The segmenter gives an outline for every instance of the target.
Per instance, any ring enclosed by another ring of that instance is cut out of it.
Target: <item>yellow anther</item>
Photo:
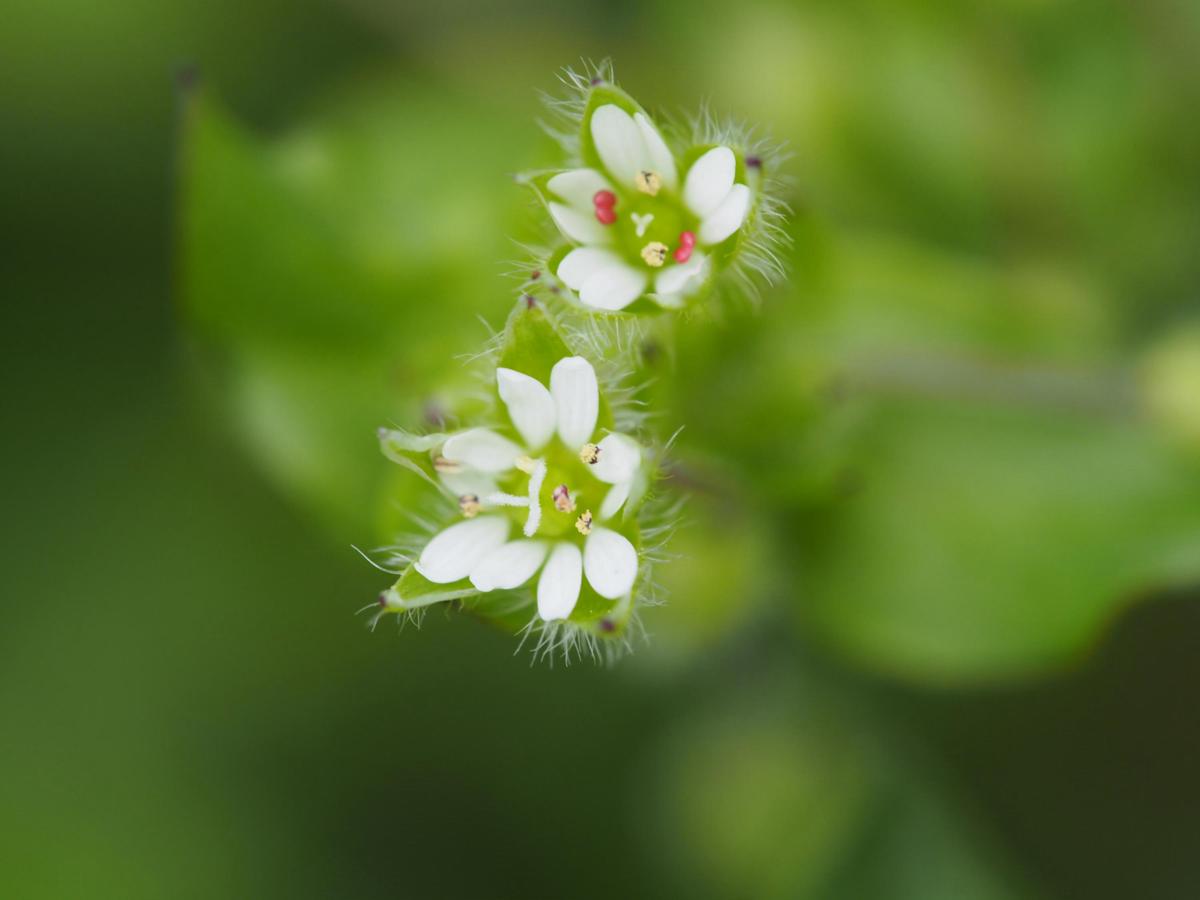
[[[473,518],[481,511],[482,505],[477,495],[473,494],[465,494],[459,497],[459,508],[462,515],[467,518]]]
[[[577,531],[581,534],[586,536],[591,532],[593,518],[591,511],[587,510],[579,516],[575,524]]]
[[[515,462],[515,467],[526,474],[531,474],[537,462],[527,455],[518,458]]]
[[[595,443],[586,443],[580,451],[580,457],[581,461],[588,465],[594,465],[599,461],[601,450]]]
[[[650,196],[656,196],[662,185],[661,177],[654,171],[643,170],[638,172],[635,178],[635,183],[638,190]]]
[[[641,255],[644,261],[652,267],[658,268],[664,266],[668,251],[668,247],[661,242],[656,241],[652,241],[645,246],[641,251]]]

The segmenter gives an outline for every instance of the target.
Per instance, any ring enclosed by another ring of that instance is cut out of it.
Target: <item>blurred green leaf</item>
[[[814,629],[866,666],[935,681],[993,679],[1042,671],[1080,654],[1123,607],[1140,594],[1175,579],[1200,577],[1200,474],[1191,462],[1174,456],[1140,423],[1080,411],[969,404],[951,399],[907,398],[880,401],[860,434],[859,451],[846,492],[816,516],[798,518],[797,613],[804,628]]]

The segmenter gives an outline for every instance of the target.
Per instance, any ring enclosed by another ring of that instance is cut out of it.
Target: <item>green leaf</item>
[[[990,680],[1044,671],[1080,655],[1131,599],[1165,583],[1200,578],[1200,473],[1192,462],[1173,455],[1140,422],[1058,409],[1028,409],[909,399],[882,402],[864,428],[848,492],[818,513],[800,518],[795,577],[798,619],[864,665],[930,681]]]

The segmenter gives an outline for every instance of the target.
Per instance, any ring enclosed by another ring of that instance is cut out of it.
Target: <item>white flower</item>
[[[568,170],[550,178],[545,187],[553,197],[548,204],[550,214],[563,234],[578,246],[563,257],[555,273],[589,307],[606,310],[622,310],[649,290],[660,306],[678,307],[705,282],[712,262],[701,248],[720,244],[736,232],[746,220],[753,199],[748,185],[735,183],[736,157],[731,149],[722,145],[706,151],[689,169],[680,191],[674,157],[656,128],[642,112],[631,115],[613,103],[599,107],[590,118],[590,133],[605,172],[590,168]]]
[[[591,509],[576,510],[576,503],[605,493],[594,519],[604,521],[617,514],[628,499],[641,465],[641,449],[629,436],[611,432],[595,443],[600,396],[594,369],[584,358],[576,356],[560,359],[551,370],[549,388],[530,376],[507,368],[496,369],[497,388],[524,446],[487,428],[474,428],[453,435],[442,445],[438,468],[446,485],[472,499],[463,512],[471,517],[448,527],[430,539],[414,567],[428,581],[445,585],[466,578],[481,592],[520,587],[541,570],[536,592],[538,613],[546,621],[568,617],[578,601],[584,575],[595,593],[612,601],[629,595],[638,572],[637,552],[629,540],[617,531],[594,523]],[[509,540],[514,521],[504,507],[527,509],[522,536]],[[548,472],[577,480],[577,484],[546,484]],[[527,477],[523,493],[512,487]]]

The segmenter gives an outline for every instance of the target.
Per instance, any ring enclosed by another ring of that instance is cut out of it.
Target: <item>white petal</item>
[[[589,278],[604,268],[623,264],[619,256],[609,250],[593,247],[580,247],[569,251],[559,264],[556,275],[572,290],[579,291]]]
[[[649,168],[661,176],[664,186],[673,192],[677,185],[677,175],[674,159],[660,133],[647,116],[639,112],[634,115],[634,121],[638,126],[643,140]]]
[[[684,191],[684,201],[688,208],[699,217],[705,217],[719,206],[733,186],[736,166],[735,156],[729,148],[721,146],[711,149],[703,155],[693,164],[686,177]]]
[[[545,621],[568,618],[577,603],[581,586],[582,564],[580,550],[574,545],[563,541],[555,544],[539,580],[537,591],[538,614]]]
[[[661,270],[655,278],[655,291],[659,294],[670,294],[689,293],[697,287],[703,280],[707,256],[694,250],[692,255],[686,263],[672,265]]]
[[[583,212],[559,203],[551,202],[548,207],[552,217],[564,235],[570,239],[583,244],[601,245],[609,243],[612,237],[611,232],[589,212]]]
[[[616,599],[625,595],[630,591],[636,578],[638,561],[636,552],[629,540],[617,532],[602,527],[594,526],[585,543],[583,566],[590,586],[600,595],[608,599]]]
[[[551,177],[547,183],[547,189],[563,200],[569,205],[589,214],[594,209],[593,198],[599,190],[612,190],[611,186],[601,173],[593,169],[583,168],[566,171]]]
[[[726,239],[741,227],[749,211],[751,200],[751,192],[747,186],[735,183],[726,197],[716,209],[702,220],[697,237],[698,242],[703,245],[717,244]]]
[[[512,468],[516,459],[524,454],[518,445],[504,437],[488,429],[482,428],[474,428],[451,436],[443,445],[442,454],[447,460],[460,463],[482,472],[501,472]]]
[[[541,449],[554,433],[555,423],[555,403],[546,387],[532,377],[514,370],[502,367],[497,369],[496,376],[499,394],[506,406],[513,424],[524,439],[531,453]]]
[[[654,296],[655,301],[664,308],[671,309],[677,309],[682,308],[685,304],[685,298],[682,294],[676,293],[669,294],[661,292],[657,292]]]
[[[628,499],[632,486],[632,481],[628,480],[612,486],[601,505],[599,512],[599,516],[602,520],[609,519],[617,513]]]
[[[594,308],[613,311],[623,309],[639,297],[643,292],[647,283],[647,277],[645,273],[618,260],[604,266],[592,274],[579,290],[579,299],[583,304]]]
[[[475,566],[484,556],[504,543],[508,536],[509,521],[506,517],[493,515],[466,520],[453,525],[435,535],[422,552],[415,566],[417,571],[431,582],[440,584],[451,583],[467,577]]]
[[[550,389],[556,408],[558,433],[563,443],[572,450],[580,448],[590,440],[595,429],[598,414],[599,402],[597,379],[592,365],[584,358],[576,356],[559,360],[552,369],[550,379]]]
[[[472,569],[469,576],[472,583],[479,591],[487,592],[496,589],[512,589],[520,586],[531,578],[546,557],[548,546],[544,541],[514,540],[492,550],[480,559]]]
[[[598,443],[600,453],[597,462],[589,468],[594,477],[606,483],[615,484],[630,480],[637,470],[641,461],[641,448],[634,440],[622,434],[611,433]]]
[[[444,486],[452,493],[457,496],[473,494],[479,497],[484,497],[497,491],[497,487],[494,476],[471,469],[464,469],[458,472],[441,472],[439,476]]]
[[[641,131],[629,114],[615,105],[609,104],[595,110],[590,123],[592,137],[598,154],[611,176],[624,186],[631,187],[635,184],[635,178],[638,171],[648,166],[650,162],[643,140]]]

